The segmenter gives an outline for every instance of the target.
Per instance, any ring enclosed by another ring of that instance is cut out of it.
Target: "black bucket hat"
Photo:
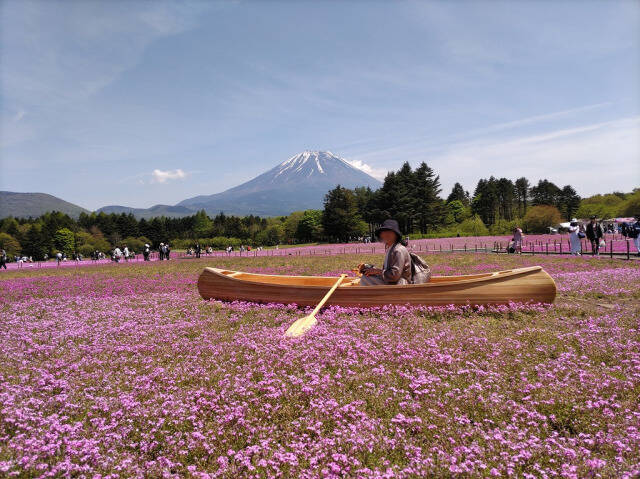
[[[382,225],[375,231],[375,236],[379,236],[381,231],[387,230],[392,231],[396,233],[399,239],[403,238],[402,237],[402,233],[400,232],[399,225],[397,221],[392,219],[389,219],[384,221]]]

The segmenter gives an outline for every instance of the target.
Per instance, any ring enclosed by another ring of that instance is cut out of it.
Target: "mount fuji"
[[[319,151],[305,151],[290,158],[268,171],[245,183],[220,193],[206,196],[198,196],[182,201],[178,205],[194,210],[204,209],[208,214],[216,214],[223,210],[226,214],[271,216],[282,215],[301,210],[321,208],[324,196],[328,191],[339,184],[345,187],[352,188],[359,186],[367,186],[377,189],[381,182],[351,165],[331,152]]]
[[[110,206],[102,208],[98,211],[132,213],[136,216],[148,218],[162,214],[169,216],[184,216],[203,209],[210,215],[215,215],[222,211],[226,214],[239,215],[278,216],[301,210],[322,208],[324,195],[338,184],[348,188],[368,186],[375,190],[381,186],[381,182],[328,151],[305,151],[290,158],[264,173],[247,182],[222,192],[210,195],[202,195],[187,199],[174,206],[159,205],[150,209],[141,209],[118,206]]]

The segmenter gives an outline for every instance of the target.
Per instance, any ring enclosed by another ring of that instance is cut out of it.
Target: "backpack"
[[[429,282],[431,276],[431,272],[430,268],[426,262],[419,256],[412,252],[410,252],[411,264],[411,284],[421,284]]]

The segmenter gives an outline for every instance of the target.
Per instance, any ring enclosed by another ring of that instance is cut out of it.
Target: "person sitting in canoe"
[[[360,282],[360,286],[407,284],[412,283],[412,268],[411,257],[406,247],[407,243],[403,240],[397,220],[387,219],[375,232],[381,242],[385,244],[386,253],[382,269],[376,268],[372,266],[360,264],[358,269],[362,274]]]

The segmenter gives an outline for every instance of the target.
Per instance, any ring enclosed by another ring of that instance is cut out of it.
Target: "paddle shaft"
[[[342,281],[347,275],[343,274],[340,277],[317,305],[311,314],[297,320],[289,327],[285,333],[286,336],[291,337],[297,337],[302,335],[316,324],[317,321],[315,316],[330,297]]]
[[[317,314],[340,284],[347,275],[343,273],[340,277],[327,293],[318,304],[312,312],[310,316],[314,316]]]

